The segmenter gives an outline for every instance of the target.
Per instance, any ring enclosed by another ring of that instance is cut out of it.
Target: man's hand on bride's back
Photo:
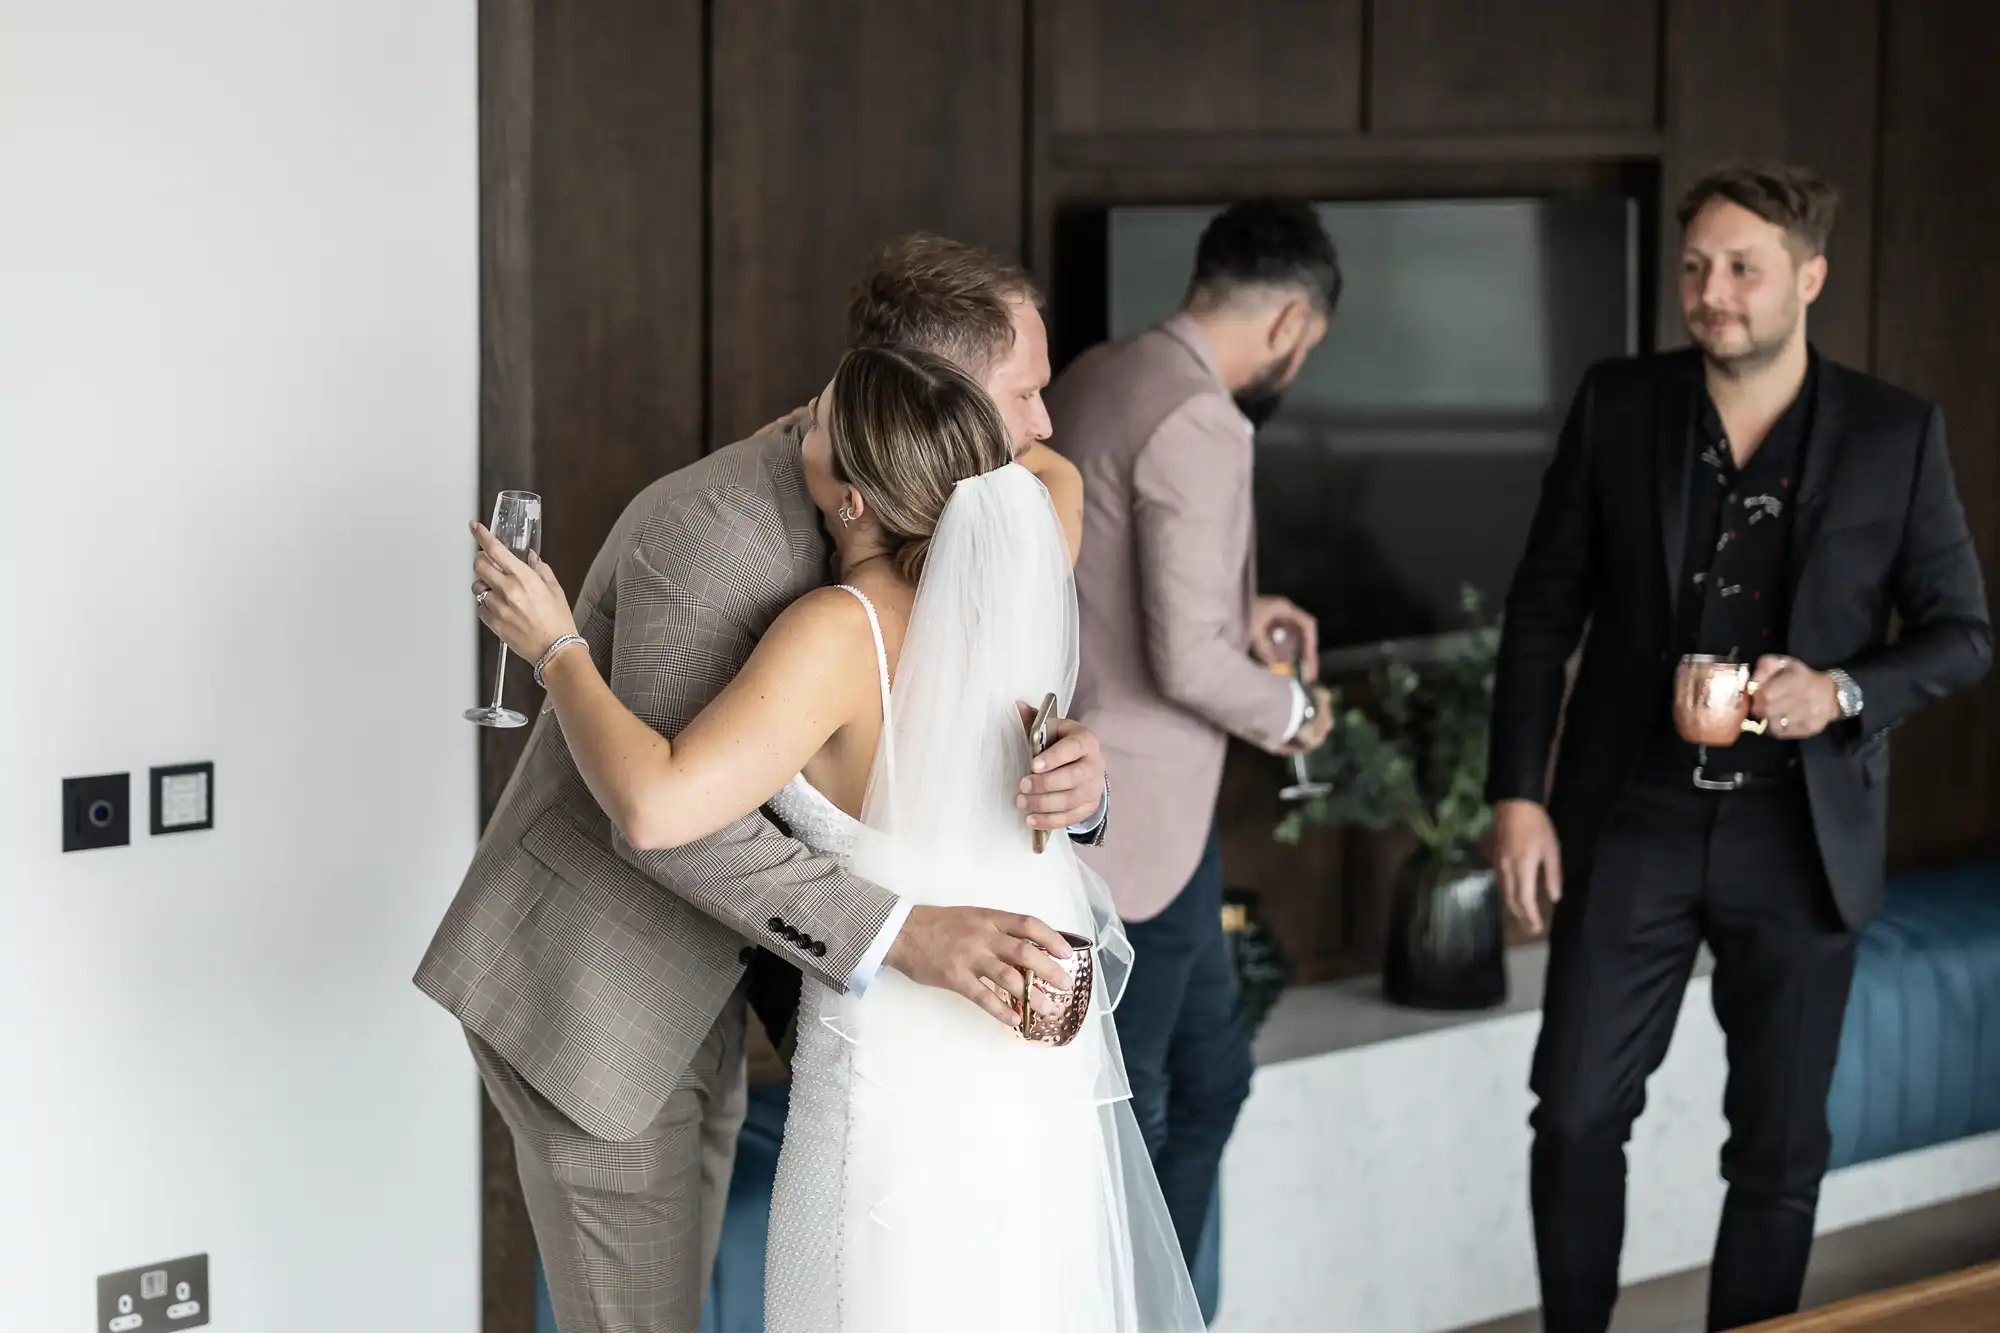
[[[1011,1027],[1018,1026],[1018,1016],[1007,1000],[1022,1001],[1026,991],[1022,970],[1027,968],[1060,992],[1069,990],[1068,978],[1054,957],[1067,957],[1070,949],[1059,933],[1037,918],[986,908],[913,905],[886,958],[887,964],[920,984],[951,990],[985,1009],[995,1019]]]

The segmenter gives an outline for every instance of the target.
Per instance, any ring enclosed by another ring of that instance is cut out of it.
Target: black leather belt
[[[1716,772],[1705,747],[1700,752],[1691,774],[1692,785],[1699,790],[1725,793],[1746,790],[1772,790],[1795,785],[1802,774],[1797,756],[1789,757],[1779,771],[1772,773]]]
[[[1795,753],[1785,756],[1783,764],[1775,770],[1760,765],[1758,771],[1744,772],[1730,768],[1732,756],[1726,751],[1711,751],[1679,743],[1677,738],[1672,742],[1651,746],[1638,771],[1650,785],[1669,788],[1680,787],[1721,794],[1743,791],[1769,791],[1795,786],[1803,780],[1800,757]]]

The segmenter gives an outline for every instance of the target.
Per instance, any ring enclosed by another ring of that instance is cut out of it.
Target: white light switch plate
[[[205,762],[164,768],[154,768],[151,773],[153,802],[151,832],[156,835],[212,828],[214,824],[214,765]]]
[[[172,829],[208,823],[209,781],[206,772],[165,777],[162,782],[162,807],[161,822],[167,829]]]

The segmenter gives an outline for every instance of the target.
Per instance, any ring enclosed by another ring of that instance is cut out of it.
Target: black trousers
[[[1222,881],[1218,844],[1212,832],[1200,862],[1184,890],[1156,918],[1125,924],[1134,952],[1132,971],[1116,1016],[1136,1117],[1187,1263],[1192,1267],[1216,1187],[1220,1161],[1249,1088],[1254,1063],[1250,1043],[1238,1014],[1235,980],[1221,923]]]
[[[1716,959],[1711,995],[1730,1063],[1723,1105],[1730,1131],[1719,1164],[1728,1188],[1710,1274],[1708,1329],[1732,1329],[1797,1310],[1811,1245],[1818,1192],[1831,1148],[1825,1108],[1853,970],[1854,940],[1835,910],[1799,782],[1713,795],[1660,775],[1642,778],[1620,799],[1580,883],[1570,883],[1553,921],[1543,1025],[1533,1064],[1531,1192],[1545,1326],[1548,1333],[1604,1333],[1616,1298],[1625,1213],[1626,1143],[1644,1104],[1646,1080],[1664,1058],[1699,945],[1705,939]]]

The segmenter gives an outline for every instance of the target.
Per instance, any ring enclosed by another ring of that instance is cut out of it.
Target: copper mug
[[[1017,1005],[1021,1013],[1019,1033],[1027,1041],[1058,1047],[1070,1044],[1081,1029],[1089,1007],[1094,971],[1092,942],[1071,932],[1060,932],[1071,950],[1070,957],[1055,960],[1067,975],[1071,987],[1067,993],[1056,990],[1034,973],[1023,972],[1027,985],[1060,1006],[1054,1013],[1042,1014],[1024,1000]]]
[[[1711,655],[1689,654],[1682,658],[1675,674],[1674,721],[1678,734],[1688,743],[1718,748],[1731,746],[1743,732],[1764,734],[1766,721],[1749,717],[1752,698],[1757,689],[1750,665]]]

